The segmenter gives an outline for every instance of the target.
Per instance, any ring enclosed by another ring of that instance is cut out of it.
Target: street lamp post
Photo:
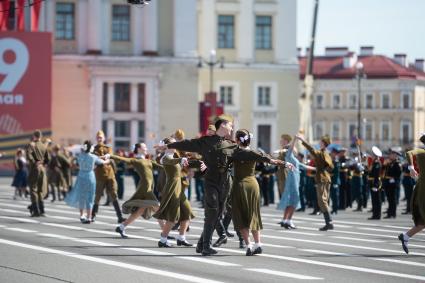
[[[361,79],[365,77],[364,72],[364,67],[363,63],[359,61],[356,65],[356,75],[358,90],[358,97],[357,126],[357,138],[360,143],[361,143],[361,137],[362,139],[361,130],[362,126],[361,115]]]
[[[214,92],[213,91],[214,70],[214,68],[217,64],[222,70],[224,67],[224,57],[222,57],[218,60],[217,61],[216,50],[212,49],[210,52],[209,60],[205,60],[204,58],[200,57],[199,56],[198,68],[202,68],[203,64],[204,63],[209,66],[210,93]]]

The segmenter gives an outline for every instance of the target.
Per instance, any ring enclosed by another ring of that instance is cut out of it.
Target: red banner
[[[38,31],[39,29],[39,19],[42,2],[43,1],[37,1],[39,2],[34,2],[33,6],[31,8],[31,31]]]
[[[48,135],[50,134],[51,122],[51,93],[52,59],[51,33],[41,32],[0,32],[0,152],[6,153],[6,158],[0,158],[0,170],[4,168],[5,161],[12,159],[16,148],[24,146],[28,141],[31,134],[34,129],[40,129]]]

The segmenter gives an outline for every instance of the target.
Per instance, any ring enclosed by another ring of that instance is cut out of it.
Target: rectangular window
[[[270,152],[271,148],[271,125],[258,125],[258,135],[257,142],[258,140],[257,147],[262,149],[266,152]]]
[[[324,134],[324,132],[323,123],[321,122],[317,122],[314,127],[313,131],[314,131],[313,135],[315,140],[319,140]]]
[[[130,6],[128,5],[113,5],[112,8],[112,40],[115,41],[130,41]]]
[[[108,112],[108,83],[104,82],[102,86],[102,111],[104,112]]]
[[[256,16],[256,49],[272,49],[272,17],[270,16]]]
[[[358,108],[357,101],[357,95],[353,94],[352,94],[349,95],[349,99],[348,108],[351,109],[356,109]]]
[[[384,122],[383,124],[382,122],[381,129],[381,139],[384,141],[389,141],[390,139],[390,124],[388,122]]]
[[[335,140],[339,140],[340,138],[340,123],[338,122],[333,122],[332,125],[332,139]]]
[[[338,94],[339,95],[335,94],[337,95],[333,95],[333,101],[332,99],[333,108],[335,109],[339,109],[341,104],[341,96]]]
[[[390,95],[388,94],[382,94],[382,100],[381,105],[382,109],[389,109],[390,107]]]
[[[409,122],[402,122],[401,125],[401,139],[403,144],[407,144],[411,143],[411,123]]]
[[[324,107],[324,99],[323,95],[316,95],[316,108],[319,109],[323,109]]]
[[[145,142],[145,121],[139,121],[138,124],[138,134],[139,142]]]
[[[145,85],[144,83],[140,83],[139,85],[138,83],[138,112],[141,113],[145,113],[145,88],[146,90]]]
[[[404,93],[402,96],[402,107],[403,109],[407,109],[411,108],[410,98],[410,94],[408,93]]]
[[[58,2],[56,5],[56,29],[55,38],[59,40],[73,40],[75,37],[75,8],[73,3]]]
[[[374,99],[373,94],[368,94],[366,95],[365,108],[368,109],[373,109],[373,101],[374,103],[373,99],[373,97]]]
[[[108,125],[107,121],[108,122],[107,120],[102,120],[102,129],[105,135],[105,137],[108,137],[108,128],[107,123]]]
[[[229,49],[234,48],[234,16],[232,15],[219,15],[218,18],[218,48]]]
[[[271,106],[271,88],[269,87],[258,87],[258,94],[257,99],[258,97],[257,103],[258,101],[258,106]]]
[[[351,142],[356,136],[357,138],[357,125],[354,123],[350,123],[348,126],[348,136]]]
[[[373,140],[373,127],[372,123],[368,122],[367,122],[364,127],[365,127],[364,130],[365,132],[363,138],[364,136],[364,140],[371,141]]]
[[[234,105],[233,100],[233,87],[231,86],[220,86],[220,102],[224,104],[225,105]]]
[[[130,146],[130,121],[115,121],[115,148],[118,149],[128,149]]]
[[[128,83],[115,83],[114,85],[114,89],[115,105],[114,110],[117,112],[129,112],[130,110],[130,84]]]

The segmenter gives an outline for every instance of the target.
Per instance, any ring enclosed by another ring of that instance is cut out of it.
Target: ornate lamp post
[[[363,63],[359,61],[356,65],[356,75],[358,90],[358,99],[357,118],[357,138],[360,142],[362,137],[361,132],[362,127],[361,112],[361,80],[366,77],[365,76],[364,71],[364,67]]]
[[[205,64],[209,66],[210,86],[210,93],[214,92],[213,89],[214,70],[215,66],[219,65],[219,66],[222,70],[224,67],[224,57],[222,57],[218,60],[217,61],[216,50],[212,49],[210,52],[209,59],[207,60],[201,57],[202,56],[199,57],[198,68],[202,68],[203,64]]]

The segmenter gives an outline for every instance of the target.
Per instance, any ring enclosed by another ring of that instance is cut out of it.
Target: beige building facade
[[[198,0],[198,40],[199,54],[208,61],[211,50],[216,50],[217,58],[224,58],[224,68],[215,68],[212,90],[217,93],[217,99],[224,103],[224,110],[235,117],[235,128],[246,128],[254,133],[254,147],[260,147],[269,152],[279,148],[279,138],[282,133],[295,134],[299,128],[299,118],[298,99],[299,95],[298,82],[299,71],[296,44],[296,0],[266,0],[222,1]],[[203,94],[210,91],[210,70],[206,66],[200,69],[199,78],[199,99],[203,99]]]
[[[95,133],[100,129],[104,130],[111,144],[116,148],[127,150],[136,142],[144,141],[150,147],[162,138],[171,134],[178,128],[184,128],[189,137],[198,135],[198,78],[196,40],[196,0],[183,1],[177,5],[171,0],[152,1],[148,7],[126,5],[126,1],[114,0],[103,1],[99,0],[59,0],[44,2],[41,13],[40,30],[52,32],[54,41],[53,72],[52,128],[54,140],[64,145],[81,143],[86,139],[94,139]]]
[[[329,134],[334,142],[347,147],[351,145],[357,135],[357,123],[359,91],[358,82],[356,78],[356,64],[362,61],[364,76],[360,82],[361,139],[363,148],[368,151],[374,144],[384,150],[397,145],[403,148],[409,148],[417,144],[420,133],[425,131],[425,75],[423,67],[423,60],[419,59],[412,65],[407,64],[405,55],[400,54],[392,58],[373,54],[373,48],[364,46],[358,56],[346,48],[342,48],[338,51],[334,48],[328,48],[326,56],[318,56],[315,61],[314,71],[315,75],[314,93],[312,102],[314,139],[317,141],[322,134]],[[301,58],[301,69],[305,64],[305,58]]]

